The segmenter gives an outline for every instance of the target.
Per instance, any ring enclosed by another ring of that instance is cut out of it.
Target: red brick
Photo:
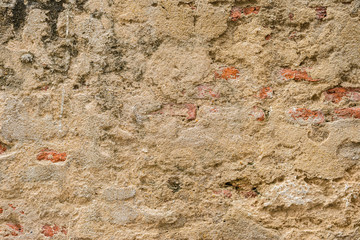
[[[264,99],[268,99],[273,97],[273,91],[272,87],[266,87],[262,88],[259,92],[259,98]]]
[[[227,198],[231,198],[232,196],[232,195],[231,191],[227,190],[217,190],[219,191],[214,191],[215,194],[220,195],[221,195]]]
[[[55,233],[53,229],[50,225],[45,225],[42,227],[42,231],[41,233],[47,237],[51,237],[55,235]]]
[[[285,80],[305,81],[314,82],[319,81],[318,79],[314,79],[311,77],[309,75],[305,70],[298,70],[286,69],[282,69],[280,72],[281,77]]]
[[[41,151],[39,155],[38,153],[37,160],[47,160],[53,162],[53,163],[65,161],[67,157],[67,154],[65,153],[60,153],[54,150],[51,150],[46,148],[42,150]]]
[[[246,198],[254,198],[258,196],[259,195],[255,192],[253,191],[249,191],[247,192],[242,192],[242,195]]]
[[[3,208],[0,208],[0,214],[3,213]]]
[[[233,7],[231,10],[230,16],[232,21],[236,21],[242,17],[242,16],[246,16],[252,14],[258,14],[260,10],[260,6],[255,6],[257,7],[247,7],[243,8],[239,7]]]
[[[215,92],[211,87],[203,85],[201,85],[197,87],[198,92],[197,97],[201,99],[208,98],[219,98],[220,96],[220,94]]]
[[[47,224],[42,227],[42,232],[41,232],[44,236],[48,237],[52,237],[60,232],[64,234],[65,236],[67,233],[66,227],[64,227],[64,226],[60,228],[60,227],[56,225],[56,224],[52,226]]]
[[[344,97],[349,100],[352,101],[360,101],[360,88],[353,88],[335,87],[337,88],[333,88],[326,91],[324,95],[325,95],[325,100],[328,101],[336,103],[338,103],[343,100]]]
[[[8,206],[12,208],[14,210],[17,208],[12,204],[8,204]]]
[[[295,120],[298,123],[302,125],[311,124],[319,124],[324,122],[325,120],[324,114],[320,111],[314,111],[309,109],[303,108],[294,108],[288,111],[289,116],[290,114],[291,119]]]
[[[320,20],[324,19],[327,15],[327,7],[321,6],[317,7],[316,6],[315,12],[316,10],[316,19]]]
[[[332,113],[334,113],[333,120],[336,119],[346,119],[351,118],[360,119],[360,107],[355,107],[353,108],[349,108],[337,109]]]
[[[265,40],[270,40],[271,38],[271,34],[269,34],[265,36]]]
[[[5,224],[13,230],[15,230],[11,232],[12,237],[13,236],[17,236],[22,233],[23,233],[23,228],[20,224],[8,223],[9,224]]]
[[[185,119],[190,120],[194,120],[196,119],[197,107],[196,105],[192,104],[186,104],[187,110],[188,108],[187,114],[187,118]]]
[[[251,116],[256,120],[259,121],[264,121],[265,119],[265,111],[262,109],[258,107],[254,106],[249,114]]]
[[[0,154],[4,153],[7,149],[8,148],[4,145],[0,143]]]
[[[196,118],[197,110],[197,106],[194,104],[166,104],[158,111],[151,113],[156,115],[158,114],[166,116],[175,116],[186,117],[187,120],[195,120]]]
[[[293,20],[294,16],[294,14],[293,13],[289,13],[289,15],[288,15],[290,20]]]
[[[218,79],[225,79],[223,80],[236,79],[239,75],[239,70],[234,67],[226,67],[219,71],[215,72],[215,78]]]

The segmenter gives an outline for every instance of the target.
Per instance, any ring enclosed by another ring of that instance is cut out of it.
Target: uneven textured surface
[[[65,239],[84,240],[107,239],[121,240],[140,239],[230,239],[328,239],[360,239],[360,172],[360,81],[360,0],[354,0],[114,0],[0,0],[0,239]]]

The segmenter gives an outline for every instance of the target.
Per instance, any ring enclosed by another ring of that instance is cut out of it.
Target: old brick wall
[[[359,239],[360,175],[359,171],[360,151],[360,0],[40,0],[0,0],[0,239],[74,239],[81,240],[110,239],[118,240],[143,239],[211,239],[218,240],[255,239]]]

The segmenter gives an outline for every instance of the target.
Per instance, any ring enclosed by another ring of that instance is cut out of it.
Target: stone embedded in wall
[[[341,144],[337,150],[337,153],[340,157],[349,159],[354,160],[359,160],[360,158],[360,143],[358,142],[349,142]]]
[[[104,190],[103,195],[104,199],[111,202],[116,201],[120,201],[129,199],[134,197],[136,193],[136,189],[132,187],[119,188],[111,187]]]

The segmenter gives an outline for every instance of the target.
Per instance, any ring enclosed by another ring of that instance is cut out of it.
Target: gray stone
[[[104,190],[103,195],[104,199],[111,202],[114,201],[119,201],[129,199],[135,196],[136,192],[135,188],[132,187],[120,188],[111,187]]]

